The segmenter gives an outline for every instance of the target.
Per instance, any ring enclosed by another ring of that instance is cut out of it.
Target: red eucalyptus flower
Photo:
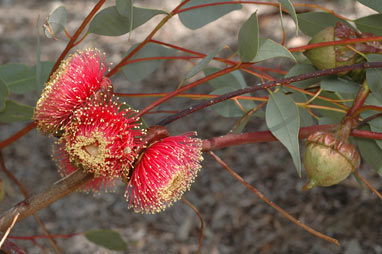
[[[53,148],[53,157],[57,164],[59,169],[58,170],[62,177],[69,175],[78,169],[78,168],[73,165],[70,161],[68,152],[65,149],[65,142],[60,142],[62,143],[57,142]],[[81,191],[90,192],[90,191],[97,192],[101,191],[102,187],[106,191],[110,190],[114,187],[115,183],[115,178],[112,178],[104,176],[100,176],[94,178],[88,182],[80,188]]]
[[[140,124],[137,118],[132,116],[137,112],[129,108],[121,110],[120,105],[110,99],[105,95],[104,100],[91,100],[83,107],[74,112],[70,123],[65,128],[65,132],[58,142],[64,145],[69,156],[70,162],[76,166],[81,166],[87,171],[94,174],[95,179],[100,176],[112,177],[118,177],[127,176],[132,163],[136,158],[135,148],[142,143],[139,137],[144,134],[143,130],[139,129]]]
[[[41,97],[37,103],[34,114],[34,119],[37,123],[38,128],[45,133],[53,133],[58,130],[62,125],[67,123],[72,113],[84,104],[88,98],[99,92],[107,93],[112,91],[112,85],[110,80],[103,75],[109,69],[105,62],[105,56],[98,49],[88,49],[83,51],[78,51],[62,62],[57,70],[46,84]]]
[[[167,137],[153,143],[143,152],[137,163],[129,180],[125,196],[129,203],[129,207],[133,207],[136,212],[149,213],[153,213],[161,211],[181,198],[185,191],[189,190],[191,184],[194,180],[201,167],[200,163],[203,159],[201,151],[202,143],[200,139],[189,137],[196,133],[187,133],[177,136]]]

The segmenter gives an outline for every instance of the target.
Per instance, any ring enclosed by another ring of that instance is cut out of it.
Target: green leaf
[[[299,30],[298,20],[293,4],[288,0],[278,0],[278,1],[281,5],[281,6],[287,10],[294,21],[296,25],[296,37],[298,34],[298,28]],[[281,17],[282,19],[282,16]]]
[[[312,116],[309,113],[305,108],[299,107],[298,106],[300,121],[300,126],[303,127],[310,126],[314,124]],[[306,95],[305,94],[296,92],[289,89],[282,88],[285,89],[283,90],[289,91],[292,93],[288,96],[293,99],[296,102],[306,102],[308,99]]]
[[[245,111],[245,113],[234,100],[227,100],[223,102],[217,104],[211,105],[212,109],[220,115],[224,117],[230,118],[233,117],[242,117],[247,111],[252,109],[256,106],[254,102],[249,100],[242,100],[238,99],[239,102]],[[234,88],[225,86],[217,89],[211,92],[210,94],[218,95],[222,95],[233,91],[237,89]],[[242,96],[249,96],[249,94],[245,94]]]
[[[381,117],[373,119],[369,122],[368,122],[370,126],[371,131],[375,132],[382,133],[382,119]],[[381,150],[382,148],[382,140],[375,140],[375,141],[380,148]]]
[[[363,159],[380,175],[382,175],[382,149],[376,144],[375,140],[362,138],[355,138],[362,158]],[[360,128],[363,130],[370,131],[370,128],[366,125]]]
[[[313,65],[309,64],[297,64],[293,66],[285,76],[285,78],[294,76],[302,74],[311,73],[316,71],[315,67]],[[320,80],[320,78],[313,78],[315,79],[310,79],[303,81],[296,82],[292,83],[293,86],[304,89],[310,86],[319,82]]]
[[[257,15],[255,11],[249,18],[241,27],[239,32],[238,39],[238,43],[239,53],[240,57],[243,62],[248,62],[255,58],[256,57],[259,46],[259,28],[258,24]]]
[[[299,27],[302,32],[307,35],[313,37],[314,35],[322,30],[327,27],[336,25],[336,23],[340,21],[350,26],[347,22],[331,14],[324,12],[307,12],[309,13],[304,13],[296,15],[298,16]]]
[[[192,30],[198,29],[206,25],[235,10],[241,9],[243,5],[237,4],[222,4],[224,5],[207,6],[205,7],[192,9],[184,12],[179,13],[179,18],[183,25]],[[193,0],[184,5],[182,9],[185,9],[190,7],[208,4],[213,3],[226,2],[230,0]]]
[[[134,13],[133,0],[116,0],[116,4],[117,10],[121,16],[130,17],[130,20],[134,20]],[[129,31],[132,31],[133,29],[133,22],[129,22]]]
[[[322,79],[320,83],[321,88],[326,91],[328,91],[355,95],[357,94],[360,88],[360,84],[356,83],[352,81],[336,77],[325,77],[327,78]]]
[[[221,51],[222,47],[219,47],[209,53],[196,65],[187,73],[185,79],[188,79],[192,77],[204,69],[215,56]]]
[[[382,13],[382,2],[379,0],[357,0],[357,1],[366,6],[380,13]]]
[[[127,246],[126,242],[122,239],[119,233],[115,231],[106,229],[104,230],[96,230],[88,231],[84,233],[85,237],[90,241],[96,244],[104,247],[111,250],[125,250]]]
[[[278,57],[284,57],[289,58],[296,62],[296,60],[291,52],[286,48],[280,44],[273,41],[274,40],[268,39],[260,39],[260,45],[255,58],[250,61],[257,62],[259,62],[265,60]]]
[[[45,83],[47,82],[51,71],[55,63],[50,61],[43,61],[41,62],[40,63],[40,69],[41,67],[40,74],[40,80],[38,84],[37,81],[38,82],[36,78],[36,83],[38,88],[38,91],[42,91],[43,88]],[[34,66],[32,66],[32,72],[36,73],[38,72],[37,67],[38,67],[37,64]]]
[[[313,111],[326,118],[329,118],[333,120],[338,123],[344,117],[344,113],[325,109],[314,109]],[[311,104],[323,106],[333,108],[342,109],[344,108],[342,108],[322,99],[318,98],[316,98]],[[341,100],[343,99],[339,94],[334,92],[322,91],[320,94],[320,96],[336,100]]]
[[[0,82],[5,84],[8,88],[11,93],[21,94],[32,91],[36,89],[35,80],[35,73],[27,66],[23,64],[7,64],[0,67]]]
[[[140,81],[149,75],[159,67],[163,60],[147,60],[143,61],[131,63],[122,68],[123,73],[124,73],[129,81],[134,82],[138,82]],[[131,60],[146,58],[151,57],[169,56],[175,53],[173,49],[156,44],[152,43],[148,43],[131,58]],[[126,55],[128,55],[132,50],[138,46],[138,44],[134,44],[129,50]]]
[[[2,79],[1,74],[0,77],[0,112],[4,110],[6,101],[6,99],[9,95],[9,91],[8,88],[5,83]]]
[[[300,125],[300,121],[298,109],[294,101],[288,96],[284,94],[282,90],[277,91],[279,92],[269,94],[269,97],[266,109],[266,123],[268,128],[272,133],[288,150],[291,155],[299,176],[301,177],[301,161],[300,156],[299,141],[298,137]]]
[[[131,28],[134,29],[145,23],[153,17],[159,14],[167,14],[165,11],[135,7],[133,7],[133,14],[134,12],[133,21],[133,26],[130,25],[130,18],[122,15],[120,15],[116,6],[111,6],[100,11],[92,20],[89,26],[88,32],[100,35],[111,36],[119,36],[130,32]]]
[[[366,33],[372,33],[377,36],[381,36],[382,34],[382,29],[381,25],[382,21],[382,14],[373,14],[375,15],[371,15],[364,17],[360,18],[354,21],[357,27],[361,32]]]
[[[382,70],[380,69],[367,69],[366,73],[366,77],[367,83],[371,91],[376,99],[381,103],[382,103]],[[367,57],[369,62],[381,62],[382,60],[382,55],[372,54],[368,54]]]
[[[228,87],[231,88],[235,90],[243,88],[245,88],[247,85],[243,76],[239,70],[237,70],[232,72],[213,79],[207,82],[214,88],[217,89],[224,87]],[[220,70],[221,69],[213,68],[208,68],[204,70],[205,75],[208,76]]]
[[[48,19],[47,18],[48,27],[51,29],[47,29],[47,27],[45,27],[45,34],[48,38],[52,38],[52,35],[56,36],[65,29],[65,28],[67,21],[67,12],[65,7],[63,6],[59,6],[50,13]]]
[[[30,106],[18,103],[14,101],[8,100],[6,100],[6,104],[4,110],[0,112],[0,122],[6,123],[30,120],[32,119],[34,108]]]
[[[126,17],[129,17],[133,16],[131,14],[133,11],[133,1],[131,0],[116,0],[116,7],[119,14]]]

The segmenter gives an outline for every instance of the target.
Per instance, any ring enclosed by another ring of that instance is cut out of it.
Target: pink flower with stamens
[[[141,144],[140,136],[146,132],[138,127],[140,127],[139,119],[135,118],[136,111],[129,108],[121,109],[121,105],[106,96],[103,101],[99,100],[89,101],[84,107],[79,109],[73,114],[71,122],[65,127],[65,131],[58,142],[65,145],[65,151],[68,153],[70,162],[77,167],[81,167],[89,173],[93,173],[95,178],[102,176],[113,178],[127,176],[133,162],[136,158],[135,148]]]
[[[65,148],[65,142],[61,140],[61,142],[54,143],[52,158],[56,161],[58,167],[58,171],[62,177],[69,175],[78,169],[78,168],[73,165],[70,161],[69,155]],[[114,189],[115,183],[115,178],[112,178],[104,176],[100,176],[94,178],[85,184],[78,190],[88,192],[94,191],[92,192],[98,192],[102,190],[109,191]]]
[[[134,211],[144,213],[155,213],[163,210],[181,198],[185,191],[189,190],[191,185],[194,181],[197,174],[201,167],[200,163],[203,159],[201,150],[202,142],[200,139],[190,137],[196,133],[187,133],[182,135],[166,137],[152,144],[142,153],[135,166],[130,177],[125,195],[130,207],[134,209]]]
[[[41,96],[36,105],[34,117],[38,127],[43,133],[53,133],[60,129],[60,127],[68,123],[70,117],[75,110],[83,106],[89,97],[95,97],[99,94],[112,94],[112,85],[110,80],[104,76],[109,67],[105,62],[105,56],[98,49],[88,49],[83,51],[78,51],[62,62],[57,70],[46,84]]]

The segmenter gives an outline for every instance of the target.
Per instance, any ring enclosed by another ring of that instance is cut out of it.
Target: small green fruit
[[[317,132],[308,137],[306,144],[306,150],[304,156],[304,166],[310,182],[303,187],[305,189],[309,189],[315,186],[332,186],[342,181],[348,177],[350,173],[355,171],[360,166],[360,158],[359,154],[354,146],[346,141],[341,140],[330,133],[322,132]]]
[[[316,68],[321,69],[327,69],[346,65],[350,65],[356,63],[359,59],[358,54],[345,46],[339,45],[335,46],[331,45],[333,46],[328,46],[310,49],[303,53],[311,62]],[[318,43],[327,42],[344,39],[344,34],[351,38],[356,37],[355,33],[352,29],[347,26],[343,24],[339,23],[334,27],[328,27],[319,32],[314,36],[312,38],[309,44],[313,44]],[[339,75],[344,75],[348,72],[343,72]]]

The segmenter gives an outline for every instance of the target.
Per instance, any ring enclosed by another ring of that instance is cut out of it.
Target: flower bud
[[[354,146],[331,133],[321,132],[316,132],[308,137],[306,144],[306,150],[304,156],[304,166],[310,182],[303,187],[305,189],[309,189],[315,186],[332,186],[342,181],[348,177],[350,173],[355,171],[360,166],[360,158],[359,154]]]

